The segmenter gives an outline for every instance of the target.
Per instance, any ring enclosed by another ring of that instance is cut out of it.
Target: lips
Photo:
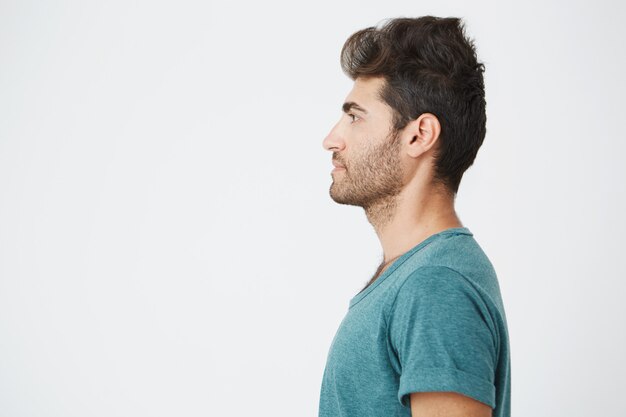
[[[336,161],[333,160],[332,163],[334,167],[339,168],[344,168],[345,170],[345,166],[344,166],[340,164]]]

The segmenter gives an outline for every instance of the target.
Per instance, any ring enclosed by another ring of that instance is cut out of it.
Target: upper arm
[[[411,417],[435,417],[439,416],[454,417],[492,417],[492,408],[485,404],[467,396],[453,392],[415,392],[410,394]]]
[[[442,406],[460,405],[466,408],[471,406],[481,408],[480,404],[490,407],[496,406],[496,390],[495,381],[498,342],[488,307],[479,293],[462,275],[446,267],[423,267],[411,274],[400,289],[389,313],[389,332],[391,357],[396,360],[400,376],[399,381],[398,398],[405,407],[412,407],[409,394],[422,393],[424,407],[433,402],[435,407],[445,400]]]

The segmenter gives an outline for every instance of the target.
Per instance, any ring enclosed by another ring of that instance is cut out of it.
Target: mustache
[[[333,156],[332,160],[338,164],[343,166],[346,167],[347,167],[346,163],[342,159],[337,156],[339,155],[333,154]]]

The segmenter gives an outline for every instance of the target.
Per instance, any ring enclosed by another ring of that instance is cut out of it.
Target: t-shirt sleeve
[[[497,362],[498,336],[485,301],[476,288],[460,273],[443,266],[422,267],[413,272],[402,284],[390,309],[388,319],[390,344],[401,371],[398,398],[402,405],[410,408],[410,393],[415,392],[451,391],[463,394],[495,408],[495,371]]]

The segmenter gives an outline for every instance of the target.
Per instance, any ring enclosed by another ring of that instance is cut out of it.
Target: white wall
[[[353,84],[340,70],[338,57],[343,41],[353,32],[389,17],[431,15],[463,17],[486,66],[488,133],[474,166],[465,174],[457,201],[457,212],[496,266],[507,311],[512,348],[512,406],[514,416],[623,416],[622,390],[626,383],[626,328],[624,243],[626,202],[623,123],[625,111],[624,8],[617,1],[503,2],[440,1],[433,4],[405,0],[368,2],[238,2],[8,1],[0,2],[0,416],[277,416],[316,416],[322,372],[330,342],[351,298],[373,273],[382,255],[376,236],[360,208],[336,205],[329,197],[331,157],[320,142],[340,116],[340,106]]]

